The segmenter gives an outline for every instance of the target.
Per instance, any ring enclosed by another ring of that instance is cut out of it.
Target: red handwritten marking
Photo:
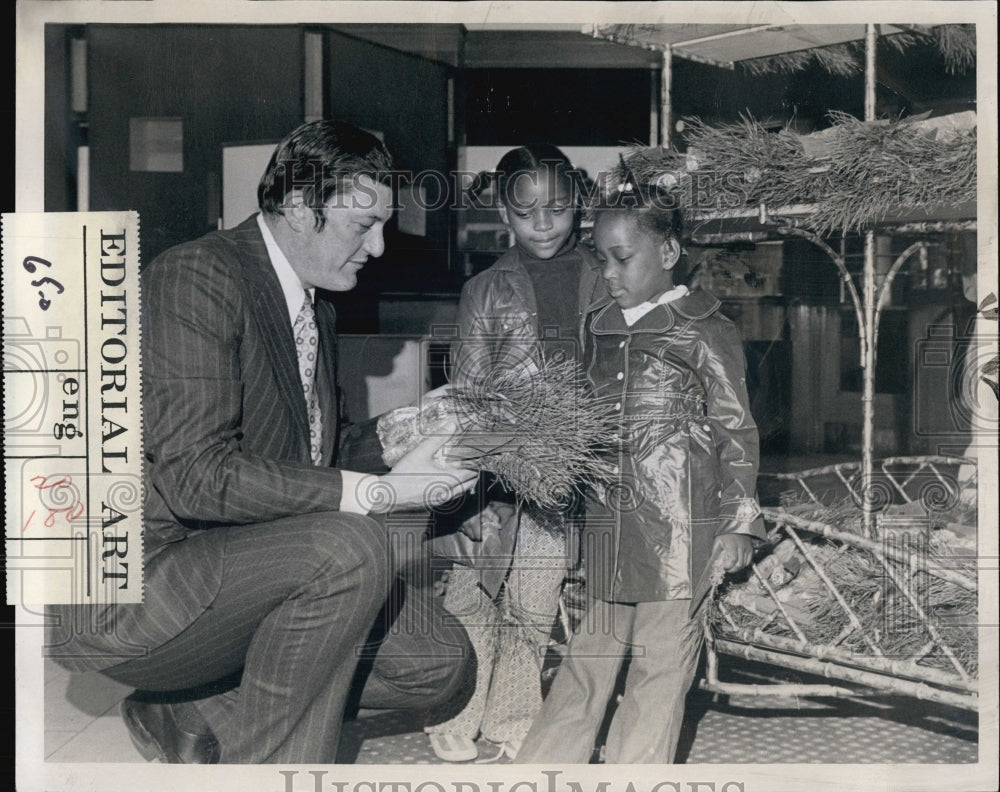
[[[41,490],[56,488],[67,488],[72,486],[72,476],[63,476],[59,479],[51,483],[47,482],[48,476],[36,475],[29,480],[34,483],[41,478],[41,483],[35,483],[36,489]]]
[[[83,515],[86,509],[82,502],[77,502],[67,507],[59,508],[49,508],[49,512],[42,524],[47,528],[52,528],[55,524],[56,516],[61,513],[65,515],[67,522],[71,523]],[[47,476],[37,475],[29,479],[39,491],[54,489],[66,489],[73,485],[72,476],[65,475],[50,483]],[[22,533],[26,531],[35,515],[36,511],[34,509],[22,528]]]

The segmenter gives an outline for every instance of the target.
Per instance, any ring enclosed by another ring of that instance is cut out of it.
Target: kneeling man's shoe
[[[134,697],[128,697],[121,703],[121,713],[135,746],[147,761],[157,760],[163,763],[207,764],[218,763],[220,758],[220,748],[216,737],[206,728],[206,733],[192,733],[179,728],[175,707],[194,705],[150,702]]]

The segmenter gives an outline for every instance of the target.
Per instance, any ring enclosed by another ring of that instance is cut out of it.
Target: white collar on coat
[[[680,298],[688,294],[688,288],[684,285],[680,285],[663,293],[654,301],[646,301],[636,306],[626,309],[621,310],[627,325],[631,326],[653,309],[658,305],[665,304]]]

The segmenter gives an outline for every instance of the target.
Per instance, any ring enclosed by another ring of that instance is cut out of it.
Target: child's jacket
[[[467,382],[498,368],[529,368],[540,361],[543,333],[538,317],[538,306],[531,279],[523,262],[528,254],[513,246],[488,269],[472,278],[464,285],[459,305],[458,322],[459,340],[452,345],[452,381]],[[577,304],[580,321],[576,337],[569,339],[545,339],[546,347],[550,349],[559,345],[559,341],[569,345],[582,344],[583,324],[587,309],[597,301],[606,298],[607,292],[599,276],[599,266],[592,252],[578,243],[558,256],[578,261],[580,276],[576,295],[565,295]]]
[[[574,338],[548,338],[540,325],[537,300],[531,278],[524,264],[527,255],[518,247],[511,248],[488,269],[469,280],[463,288],[458,310],[458,338],[452,345],[452,382],[466,384],[497,369],[514,369],[529,372],[540,364],[544,346],[546,354],[562,351],[570,358],[580,359],[584,321],[589,307],[601,303],[607,296],[596,258],[589,249],[578,243],[558,255],[579,265],[579,282],[575,294],[565,295],[575,303],[579,320]],[[506,574],[501,559],[512,554],[520,512],[505,522],[500,534],[500,548],[491,548],[488,543],[465,540],[461,534],[452,534],[431,540],[431,552],[455,559],[464,564],[479,565],[479,554],[489,555],[480,584],[492,596],[496,594]],[[571,545],[569,555],[575,554],[575,546]],[[535,513],[534,518],[544,519],[544,515]]]
[[[695,290],[682,298],[656,307],[629,328],[614,301],[592,310],[585,321],[588,333],[584,364],[598,395],[611,401],[620,414],[622,428],[613,454],[619,477],[588,510],[583,539],[584,568],[589,593],[598,599],[627,602],[687,599],[708,562],[716,535],[729,532],[748,533],[764,539],[755,492],[759,456],[758,433],[750,412],[745,380],[745,357],[737,327],[719,312],[720,302],[707,292]]]

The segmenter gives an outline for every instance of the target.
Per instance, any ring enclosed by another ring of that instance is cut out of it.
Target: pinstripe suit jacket
[[[340,455],[342,440],[348,451],[374,451],[378,444],[369,427],[353,427],[342,435],[338,407],[335,310],[325,298],[315,301],[321,349],[316,384],[323,411],[323,464],[315,467],[310,460],[307,416],[292,331],[283,294],[254,216],[234,229],[212,233],[198,240],[169,249],[143,272],[143,411],[147,493],[145,508],[147,558],[190,533],[217,525],[258,523],[295,515],[339,509],[342,482],[339,470],[328,466]],[[353,462],[365,470],[377,466],[381,461],[374,456]]]
[[[223,557],[206,555],[196,569],[184,566],[168,550],[195,533],[226,525],[252,524],[317,512],[339,510],[343,480],[334,460],[355,471],[384,471],[374,421],[342,428],[338,403],[335,312],[331,303],[321,298],[315,302],[321,350],[316,383],[323,413],[323,465],[311,464],[306,409],[286,303],[254,215],[232,230],[209,233],[204,238],[172,248],[155,259],[142,273],[142,349],[145,515],[144,550],[147,584],[143,605],[108,606],[89,616],[74,606],[50,606],[49,655],[73,671],[106,668],[175,636],[196,619],[213,600],[221,585]]]
[[[164,252],[143,271],[143,415],[146,487],[144,556],[149,564],[172,543],[216,526],[259,523],[308,513],[339,510],[343,479],[331,462],[349,456],[350,470],[372,470],[382,463],[374,423],[341,430],[337,383],[336,314],[329,300],[315,300],[320,353],[316,376],[323,417],[323,465],[311,464],[307,413],[285,299],[254,215],[232,230],[216,232]],[[221,579],[222,558],[204,558],[204,567],[186,578],[184,586],[205,588],[186,601],[211,603]],[[173,613],[182,624],[198,615]]]

